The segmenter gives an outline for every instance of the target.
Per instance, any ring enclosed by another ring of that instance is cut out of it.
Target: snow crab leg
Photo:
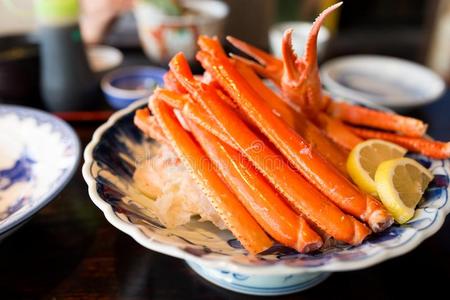
[[[251,164],[237,152],[207,131],[199,127],[190,120],[185,118],[193,134],[215,166],[221,177],[228,185],[251,214],[267,233],[277,241],[302,253],[306,253],[319,249],[323,243],[321,238],[309,225],[304,218],[297,214],[290,208],[273,188]],[[155,119],[150,114],[149,109],[145,108],[135,111],[135,123],[145,134],[162,142],[170,144]],[[155,132],[148,129],[157,126],[157,137]]]
[[[260,75],[271,79],[275,84],[280,85],[280,80],[282,76],[283,65],[282,61],[281,61],[269,54],[245,42],[235,38],[231,36],[226,36],[227,40],[234,46],[243,52],[251,56],[259,62],[259,64],[252,61],[236,55],[232,55],[232,56],[250,66],[256,70]]]
[[[322,239],[308,224],[305,219],[297,214],[289,207],[285,203],[273,188],[252,165],[235,150],[223,143],[213,135],[198,126],[193,122],[187,119],[190,129],[198,143],[199,143],[220,174],[222,179],[226,182],[230,189],[236,194],[247,209],[266,232],[276,240],[303,253],[309,252],[320,248],[322,244]]]
[[[165,73],[163,77],[164,83],[164,87],[169,90],[181,93],[184,93],[185,91],[181,85],[178,82],[172,73],[172,72],[169,71]]]
[[[338,147],[311,122],[300,112],[296,111],[281,99],[277,94],[264,84],[264,83],[250,67],[236,60],[235,65],[238,71],[247,81],[250,85],[272,109],[274,114],[278,116],[282,119],[292,128],[302,136],[309,142],[330,162],[344,174],[348,173],[347,172],[345,167],[347,154]]]
[[[161,143],[169,145],[169,144],[161,128],[156,120],[154,116],[151,115],[148,108],[142,108],[144,109],[139,109],[135,112],[134,119],[134,123],[145,135],[150,137]]]
[[[203,151],[190,135],[184,129],[177,119],[170,106],[158,98],[153,98],[150,102],[151,109],[163,131],[165,135],[170,142],[172,147],[207,196],[227,227],[242,244],[251,254],[257,254],[267,249],[272,246],[272,241],[256,221],[211,167],[208,167],[211,163]]]
[[[186,94],[182,94],[172,91],[164,89],[159,88],[154,91],[154,97],[162,100],[170,105],[170,106],[179,110],[186,116],[208,131],[233,148],[237,149],[237,147],[228,136],[225,135],[220,128],[216,125],[214,121],[208,113],[200,106],[195,104],[191,98]]]
[[[316,122],[320,125],[318,126],[323,129],[326,133],[329,138],[333,140],[336,144],[349,151],[350,151],[359,143],[363,141],[363,140],[350,130],[340,120],[333,118],[322,112],[319,112],[316,118]]]
[[[298,58],[292,48],[292,30],[287,30],[284,35],[282,45],[282,61],[261,50],[235,38],[227,37],[228,41],[240,50],[256,59],[261,65],[246,59],[234,56],[235,58],[248,65],[261,75],[271,79],[278,84],[286,97],[291,101],[298,104],[309,118],[314,119],[319,111],[326,112],[332,116],[355,125],[367,126],[385,130],[396,131],[409,136],[416,137],[423,136],[427,126],[419,120],[383,112],[376,111],[358,106],[334,101],[329,97],[322,95],[317,63],[317,49],[316,45],[318,33],[324,18],[340,6],[342,1],[324,10],[315,21],[311,29],[306,46],[305,53],[302,58]],[[336,141],[351,135],[351,132],[347,132],[344,137],[335,136]]]
[[[253,132],[247,126],[232,109],[221,101],[215,93],[211,91],[212,87],[205,85],[197,85],[189,69],[188,63],[182,54],[178,54],[172,60],[169,65],[178,80],[194,99],[204,107],[222,129],[233,141],[239,148],[239,152],[249,160],[257,170],[261,172],[268,181],[279,191],[296,210],[325,232],[338,240],[346,242],[353,245],[361,243],[370,232],[366,226],[352,217],[344,213],[313,186],[291,168],[277,153],[272,150]]]
[[[214,65],[203,65],[215,78],[251,120],[257,125],[259,129],[288,160],[295,168],[321,191],[345,211],[367,222],[374,232],[383,230],[391,225],[393,221],[392,217],[379,201],[369,195],[362,193],[345,177],[334,167],[321,157],[305,139],[299,135],[283,121],[275,116],[260,97],[246,82],[227,58],[221,46],[217,41],[201,36],[199,40],[200,48],[213,56]],[[181,79],[177,78],[181,84]]]
[[[354,125],[358,125],[398,132],[407,136],[416,137],[420,137],[424,135],[428,126],[420,120],[399,115],[392,113],[383,112],[374,110],[359,106],[353,105],[343,102],[331,102],[327,110],[329,114],[334,117]]]

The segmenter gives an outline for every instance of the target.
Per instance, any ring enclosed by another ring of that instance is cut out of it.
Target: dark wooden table
[[[131,238],[110,225],[89,198],[80,168],[62,193],[18,231],[0,243],[0,299],[185,299],[246,299],[251,297],[234,293],[214,286],[196,275],[183,261],[148,250],[139,245]],[[413,297],[421,294],[429,296],[446,294],[450,280],[450,223],[448,219],[441,230],[408,254],[360,271],[336,273],[320,285],[306,291],[279,298],[290,299],[342,298],[349,299],[376,299]],[[450,141],[450,90],[440,101],[408,113],[430,123],[429,134],[438,139]],[[85,147],[99,123],[72,123]],[[141,54],[135,59],[128,53],[127,65],[145,62]]]

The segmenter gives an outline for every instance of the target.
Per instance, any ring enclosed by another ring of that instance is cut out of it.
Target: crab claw
[[[283,70],[283,79],[281,80],[288,82],[292,84],[298,83],[301,75],[301,71],[297,67],[297,63],[298,59],[293,49],[292,42],[292,37],[293,29],[288,29],[283,33],[282,46]]]
[[[305,47],[305,52],[302,58],[298,58],[292,49],[292,29],[285,30],[282,43],[283,67],[283,72],[281,80],[281,86],[284,93],[289,99],[295,103],[299,104],[304,112],[313,117],[320,111],[322,111],[328,104],[327,98],[322,97],[321,86],[318,69],[317,58],[317,39],[320,28],[325,18],[332,12],[342,5],[342,1],[323,11],[317,18],[313,24],[308,37]]]
[[[327,16],[341,6],[344,2],[339,2],[329,7],[320,13],[314,22],[310,31],[308,39],[305,48],[305,53],[303,59],[307,65],[310,64],[316,64],[318,59],[317,56],[317,40],[319,32],[323,22]]]
[[[283,69],[282,61],[273,56],[268,53],[257,48],[243,41],[238,39],[231,36],[227,36],[227,40],[236,48],[255,59],[259,63],[255,63],[255,62],[237,55],[232,54],[232,57],[236,59],[241,61],[250,67],[259,74],[272,80],[275,84],[279,85]]]

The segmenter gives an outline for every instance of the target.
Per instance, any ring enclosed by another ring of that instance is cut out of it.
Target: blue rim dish
[[[0,107],[0,119],[5,116],[12,114],[17,116],[21,120],[30,118],[35,120],[38,125],[51,125],[51,133],[56,133],[60,135],[60,142],[64,144],[66,148],[66,155],[73,158],[71,165],[64,169],[59,177],[52,184],[48,191],[37,200],[32,203],[35,203],[17,218],[14,212],[0,223],[0,236],[3,237],[25,223],[30,217],[36,213],[52,200],[67,184],[73,176],[77,168],[80,157],[80,143],[78,137],[71,127],[67,123],[60,119],[45,112],[36,109],[13,105],[6,105],[2,104]]]

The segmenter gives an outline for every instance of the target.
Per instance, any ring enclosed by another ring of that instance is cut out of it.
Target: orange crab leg
[[[194,124],[191,120],[186,119],[197,140],[207,152],[209,157],[215,164],[217,170],[221,171],[222,179],[227,182],[232,190],[236,194],[247,209],[262,227],[267,232],[276,240],[283,244],[293,248],[302,253],[313,251],[320,248],[322,244],[322,240],[318,234],[312,229],[304,219],[289,208],[272,187],[240,154],[203,129]],[[136,111],[135,118],[139,123],[139,127],[144,133],[148,134],[149,118],[155,118],[150,115],[149,110],[145,108]],[[165,143],[169,143],[161,131],[160,135]],[[162,130],[156,122],[153,124],[157,126],[158,130]],[[154,131],[149,134],[154,137]]]
[[[227,40],[235,47],[257,60],[260,64],[254,62],[239,56],[233,55],[234,58],[243,62],[253,68],[259,74],[263,76],[271,79],[276,85],[280,85],[280,80],[282,75],[283,65],[282,61],[263,51],[243,41],[238,39],[231,36],[227,36]]]
[[[236,61],[235,65],[238,71],[247,81],[250,85],[272,109],[273,113],[285,121],[290,127],[294,129],[317,149],[323,156],[343,173],[346,174],[346,157],[347,155],[328,138],[312,123],[301,113],[296,111],[286,103],[268,87],[264,83],[256,74],[253,70],[246,65]]]
[[[287,122],[291,127],[295,128],[296,120],[300,118],[301,114],[290,106],[263,82],[251,68],[239,61],[233,61],[234,64],[238,72],[246,79],[248,83],[264,100],[273,110],[273,113],[281,118]],[[203,62],[206,64],[212,64],[212,57],[210,54],[206,54]]]
[[[220,89],[218,88],[215,89],[218,96],[222,101],[234,109],[238,109],[237,105],[236,105],[230,97],[222,90],[221,91],[221,86]],[[209,85],[211,85],[210,83]],[[213,84],[212,86],[214,86]]]
[[[154,92],[154,96],[160,99],[170,105],[170,106],[179,110],[186,116],[211,133],[230,146],[236,149],[237,147],[228,136],[224,134],[222,130],[218,127],[216,123],[213,119],[201,106],[196,103],[193,103],[193,101],[188,94],[180,94],[176,92],[164,89],[157,88]]]
[[[142,108],[144,109],[139,109],[135,112],[134,119],[134,123],[145,135],[150,137],[156,140],[161,143],[169,144],[161,128],[155,119],[155,117],[150,115],[150,112],[148,108]]]
[[[316,117],[316,121],[322,129],[326,132],[327,136],[331,139],[337,144],[349,151],[353,149],[357,144],[364,141],[354,133],[344,124],[338,119],[333,118],[324,113],[320,112]]]
[[[190,101],[190,97],[188,95],[184,94],[171,90],[159,88],[157,88],[153,93],[154,97],[160,99],[169,104],[171,107],[176,108],[180,110],[183,108],[186,103]]]
[[[272,113],[270,109],[259,96],[247,83],[228,60],[221,46],[217,41],[201,36],[199,40],[200,49],[214,54],[215,64],[202,66],[209,71],[247,115],[299,172],[340,207],[345,211],[367,222],[373,230],[377,232],[383,230],[392,224],[393,218],[379,201],[367,194],[363,193],[335,168],[324,159],[318,153],[304,138],[299,135],[283,121]],[[175,74],[180,82],[180,78]]]
[[[288,206],[274,189],[252,165],[235,150],[223,143],[213,135],[198,126],[192,122],[187,121],[196,140],[201,146],[215,166],[223,179],[234,193],[238,196],[242,203],[267,233],[276,240],[303,253],[312,251],[320,248],[322,244],[322,240],[318,234],[309,226],[305,219],[298,215]]]
[[[343,102],[331,102],[328,108],[328,113],[332,116],[342,120],[351,124],[371,127],[381,129],[398,132],[410,137],[420,137],[424,135],[428,126],[420,120],[391,113],[378,111],[355,105],[353,105]]]
[[[169,71],[165,73],[163,77],[164,83],[164,87],[167,89],[181,93],[184,93],[185,91],[181,85],[178,82],[174,76],[170,71]]]
[[[322,96],[321,85],[318,72],[317,57],[317,39],[321,25],[326,17],[335,10],[342,5],[342,1],[333,5],[324,10],[316,19],[310,31],[305,48],[305,52],[303,58],[298,58],[292,48],[292,30],[287,30],[283,36],[282,47],[282,61],[252,46],[233,38],[228,39],[234,46],[253,57],[265,66],[259,66],[243,58],[235,57],[250,66],[261,75],[269,78],[281,87],[284,95],[291,101],[299,105],[308,117],[312,119],[328,105],[328,99]],[[270,63],[270,71],[267,65],[266,61]],[[260,71],[263,67],[263,72]]]
[[[189,170],[211,202],[215,209],[221,217],[227,227],[242,244],[251,254],[257,254],[271,247],[272,242],[260,226],[212,168],[205,164],[211,165],[211,163],[201,148],[184,129],[178,121],[172,109],[164,101],[154,98],[150,103],[152,111],[166,136],[180,159]]]
[[[193,78],[186,60],[182,54],[177,54],[170,63],[170,67],[181,84],[186,88],[193,98],[201,104],[213,117],[223,130],[239,148],[239,152],[248,159],[287,200],[292,207],[321,229],[338,240],[353,244],[360,244],[371,231],[365,225],[343,212],[312,185],[290,167],[279,154],[275,152],[252,132],[233,110],[218,99],[217,95],[212,91],[212,87],[204,85],[200,86],[196,85]]]
[[[216,123],[214,119],[199,105],[196,103],[187,103],[184,107],[182,111],[184,115],[192,120],[197,124],[218,138],[232,148],[237,149],[237,145],[226,135]]]
[[[351,127],[351,130],[361,137],[365,139],[372,139],[370,138],[380,139],[392,142],[404,147],[410,151],[415,152],[437,159],[443,159],[450,158],[450,142],[444,142],[429,140],[430,139],[411,137],[403,136],[393,133],[372,130],[359,128]]]

